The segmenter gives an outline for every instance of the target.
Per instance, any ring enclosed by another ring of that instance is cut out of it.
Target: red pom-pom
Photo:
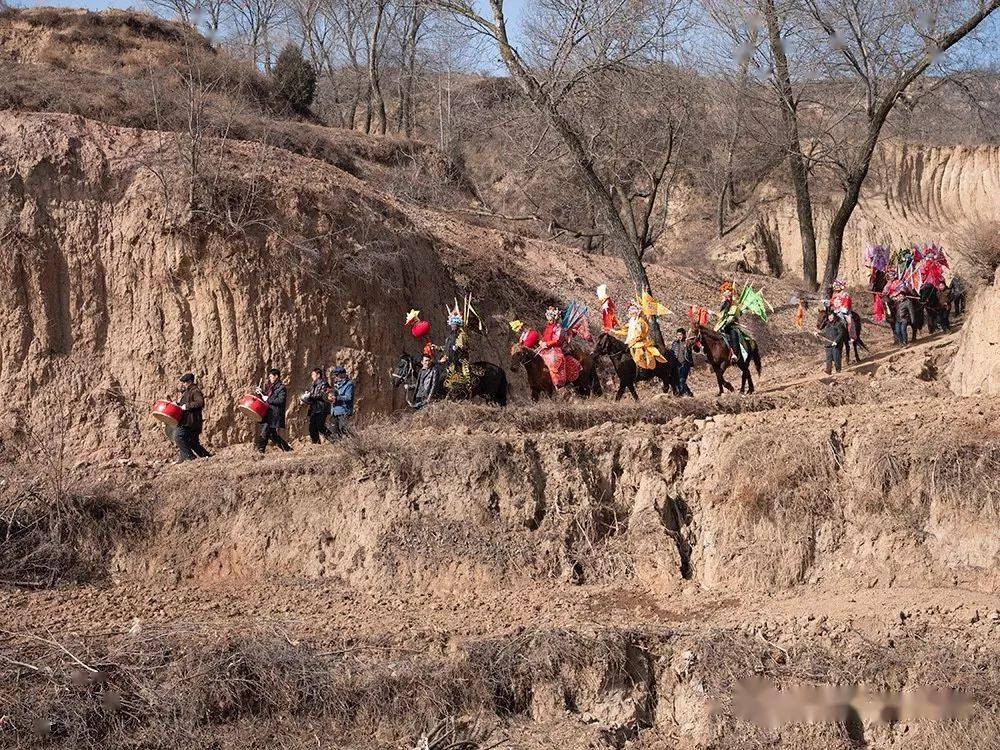
[[[420,321],[412,326],[411,331],[412,336],[416,338],[422,338],[430,332],[431,326],[429,322],[425,321]]]
[[[540,337],[538,332],[533,329],[528,329],[524,334],[522,338],[522,344],[526,347],[532,349],[538,345]]]

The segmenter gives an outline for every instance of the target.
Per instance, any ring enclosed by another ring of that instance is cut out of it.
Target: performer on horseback
[[[616,312],[616,305],[614,299],[608,295],[606,284],[602,284],[595,289],[598,300],[601,305],[600,309],[602,318],[602,327],[604,332],[610,333],[619,328],[619,323]]]
[[[853,323],[852,306],[852,298],[850,294],[847,290],[846,282],[840,279],[833,281],[832,290],[832,294],[830,298],[830,310],[843,321],[850,340],[857,339],[857,334]]]
[[[625,343],[628,347],[635,363],[642,369],[651,370],[655,369],[658,363],[665,363],[666,359],[656,346],[651,337],[649,323],[638,304],[631,304],[627,311],[628,323],[626,331]]]
[[[740,334],[738,324],[741,311],[734,301],[734,287],[732,282],[726,281],[719,287],[723,297],[718,313],[719,323],[716,328],[725,338],[731,350],[731,359],[734,364],[739,361],[740,341]]]
[[[549,371],[553,385],[557,388],[576,381],[580,374],[581,364],[576,358],[565,353],[564,348],[568,343],[571,336],[563,327],[560,310],[553,306],[549,306],[546,311],[545,316],[547,324],[542,334],[538,352]]]
[[[448,333],[446,337],[441,359],[442,364],[446,364],[449,370],[449,374],[461,373],[464,377],[468,378],[468,352],[466,340],[465,323],[461,311],[457,307],[449,311],[447,322],[448,328]]]

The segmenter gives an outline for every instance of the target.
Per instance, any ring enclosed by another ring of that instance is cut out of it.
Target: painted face
[[[547,321],[552,322],[556,320],[558,316],[558,311],[550,308],[551,309],[547,310],[545,316]]]

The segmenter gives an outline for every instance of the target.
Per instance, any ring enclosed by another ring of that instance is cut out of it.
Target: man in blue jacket
[[[334,438],[339,438],[349,435],[348,420],[353,415],[355,392],[355,383],[349,377],[345,367],[337,365],[333,367],[331,371],[332,388],[330,397],[332,402],[330,428]]]

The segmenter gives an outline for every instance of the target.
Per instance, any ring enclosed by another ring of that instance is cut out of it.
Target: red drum
[[[526,348],[533,349],[538,345],[540,338],[539,333],[533,329],[528,329],[522,337],[522,343]]]
[[[170,426],[176,426],[182,419],[184,412],[180,407],[171,401],[167,400],[158,400],[154,404],[150,415],[155,419]]]
[[[260,422],[264,420],[268,414],[269,408],[267,403],[261,399],[253,395],[248,394],[238,402],[237,409],[255,421]]]
[[[422,338],[430,332],[431,326],[429,322],[425,321],[420,321],[412,326],[411,333],[414,338]]]

